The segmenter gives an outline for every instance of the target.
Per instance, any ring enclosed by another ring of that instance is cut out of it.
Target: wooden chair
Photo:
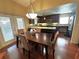
[[[57,31],[51,35],[53,35],[51,38],[50,43],[49,41],[50,44],[48,48],[49,48],[48,53],[51,53],[49,54],[53,55],[53,59],[54,59],[55,46],[57,41],[57,39],[59,35],[59,31]],[[43,48],[45,47],[41,46],[42,50],[43,53]],[[51,42],[51,40],[52,40],[52,41]]]
[[[50,53],[52,50],[53,55],[53,59],[54,59],[55,47],[57,40],[57,39],[59,35],[59,31],[57,31],[54,36],[54,39],[52,36],[51,40],[52,39],[50,47],[50,50],[51,48]]]
[[[30,59],[30,49],[31,49],[27,39],[26,40],[26,36],[22,34],[20,34],[19,37],[21,42],[20,46],[23,50],[24,55],[27,51],[28,55],[28,58]]]
[[[52,42],[51,42],[53,45],[56,44],[57,39],[59,35],[59,31],[57,31],[54,36],[55,37],[50,39],[52,39]]]
[[[17,30],[18,34],[24,34],[24,29],[19,29]]]
[[[24,33],[24,35],[22,34],[19,35],[21,43],[20,45],[22,49],[24,54],[26,54],[27,51],[28,55],[28,58],[30,59],[31,53],[35,54],[36,50],[34,50],[34,45],[35,47],[34,43],[32,46],[25,35]]]
[[[24,34],[24,29],[18,29],[17,31],[16,40],[17,44],[16,42],[17,46],[17,48],[19,48],[20,42],[19,36],[20,34]]]

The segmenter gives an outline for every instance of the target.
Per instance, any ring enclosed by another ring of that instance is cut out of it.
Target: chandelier
[[[31,3],[31,0],[30,1],[30,9],[31,11],[26,14],[27,18],[32,19],[38,18],[37,17],[37,13],[34,12],[34,9]]]

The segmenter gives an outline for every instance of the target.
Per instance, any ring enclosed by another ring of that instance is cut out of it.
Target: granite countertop
[[[33,25],[28,27],[30,28],[34,28],[45,29],[56,29],[56,27],[67,26],[69,25],[57,24],[55,25],[48,26],[50,25],[46,26],[42,26],[44,25],[39,26]]]
[[[45,29],[56,29],[56,27],[43,27],[33,26],[29,28],[34,28]]]

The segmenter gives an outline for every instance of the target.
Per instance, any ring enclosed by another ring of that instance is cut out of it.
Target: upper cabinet
[[[54,14],[52,15],[40,16],[38,16],[38,23],[58,23],[59,21],[59,14]]]

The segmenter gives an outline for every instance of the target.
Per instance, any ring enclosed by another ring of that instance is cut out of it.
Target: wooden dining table
[[[39,44],[45,47],[46,53],[46,59],[48,59],[48,47],[51,43],[50,44],[52,35],[51,33],[35,33],[27,32],[26,35],[26,39],[27,37],[28,41],[31,41]]]

